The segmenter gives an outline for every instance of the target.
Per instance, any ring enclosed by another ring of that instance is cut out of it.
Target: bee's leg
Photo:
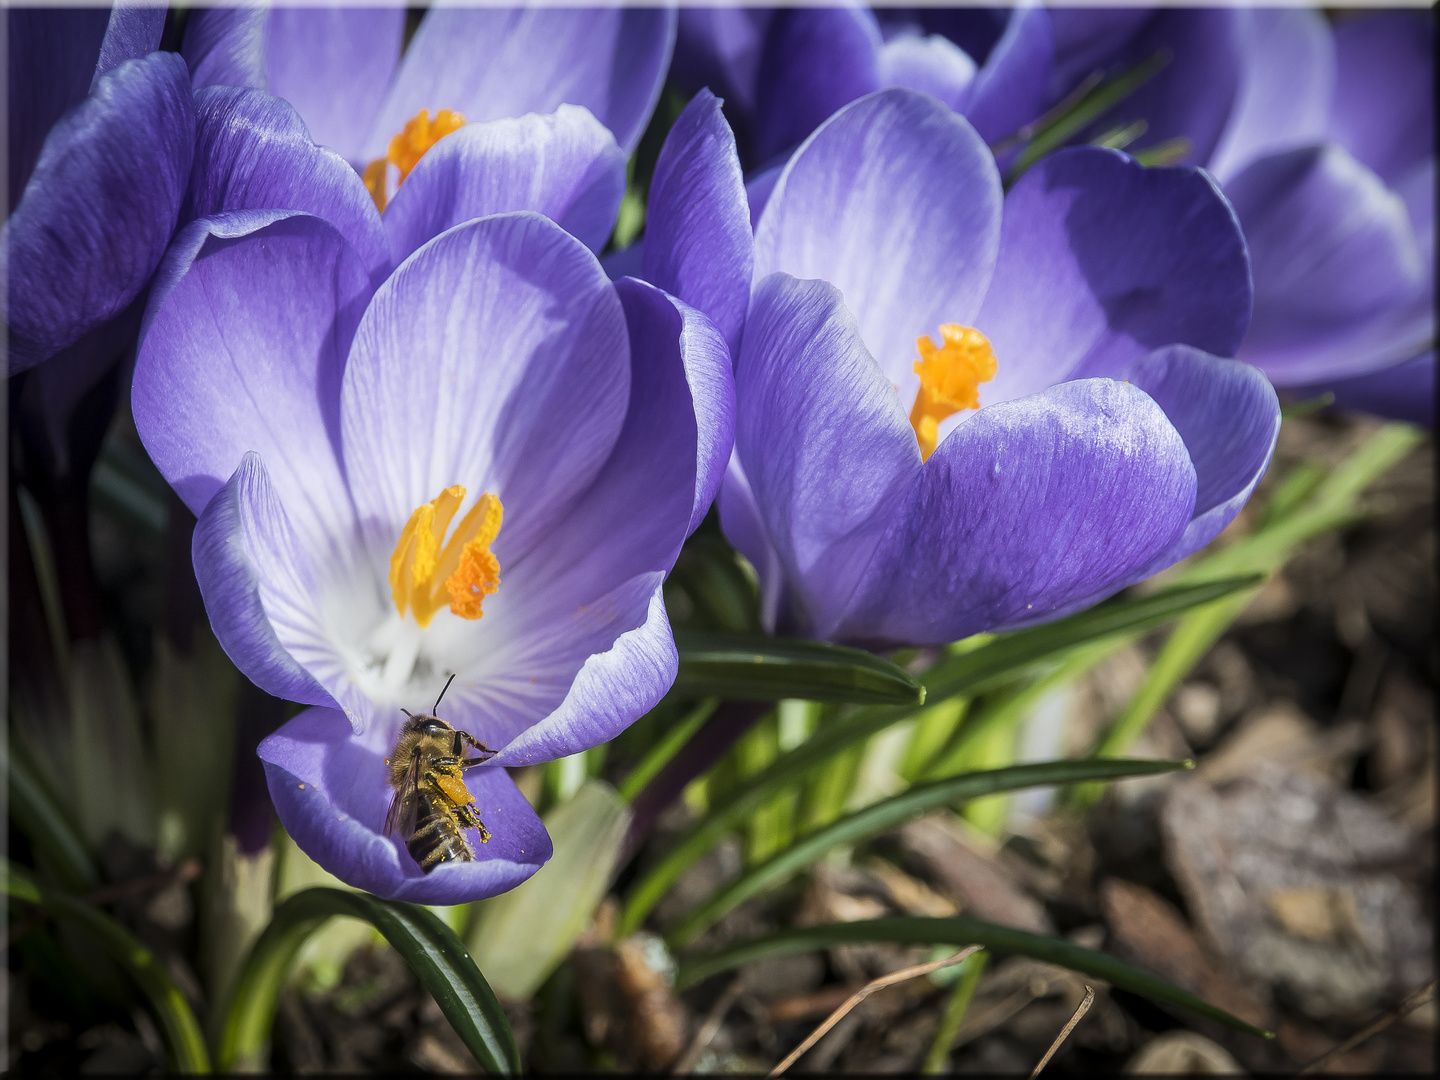
[[[467,732],[457,729],[457,745],[456,752],[458,757],[459,751],[458,743],[461,739],[486,756],[479,759],[480,762],[494,756],[499,752],[490,749],[484,743],[477,740]],[[475,763],[477,759],[469,759],[469,763]]]
[[[489,760],[489,757],[465,758],[459,762],[459,767],[463,769],[470,768],[484,763]],[[491,752],[490,756],[494,756],[495,752]]]
[[[487,843],[491,836],[476,812],[473,804],[468,804],[457,809],[456,813],[465,825],[479,831],[481,843]]]

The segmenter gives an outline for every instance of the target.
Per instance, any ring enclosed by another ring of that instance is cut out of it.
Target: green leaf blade
[[[349,916],[370,922],[398,952],[431,995],[476,1060],[490,1073],[517,1073],[520,1067],[518,1051],[504,1013],[485,979],[454,932],[429,911],[419,906],[321,886],[294,894],[277,907],[271,922],[254,945],[235,983],[227,1009],[218,1014],[216,1062],[222,1071],[261,1067],[279,996],[296,956],[307,937],[334,916]]]
[[[814,641],[773,637],[759,634],[736,634],[678,630],[674,636],[681,656],[675,692],[695,698],[714,696],[734,700],[778,700],[786,698],[861,704],[918,704],[924,701],[924,688],[912,675],[886,659],[861,650]]]
[[[744,900],[780,882],[835,847],[856,843],[888,830],[939,807],[1000,792],[1083,781],[1098,782],[1192,767],[1192,762],[1106,759],[1102,760],[1065,760],[1021,765],[966,774],[918,786],[840,818],[733,880],[685,918],[669,937],[675,946],[685,945]]]
[[[1266,1038],[1273,1035],[1157,977],[1133,967],[1109,955],[1059,939],[962,916],[943,918],[895,916],[877,919],[800,928],[749,941],[710,955],[681,962],[676,986],[690,986],[710,976],[754,961],[845,944],[884,942],[888,943],[961,946],[977,944],[998,952],[1025,956],[1086,974],[1156,1002],[1213,1019],[1233,1029]]]

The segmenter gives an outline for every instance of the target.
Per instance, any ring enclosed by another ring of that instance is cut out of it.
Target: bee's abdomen
[[[438,811],[429,797],[421,795],[417,815],[416,830],[407,843],[408,850],[424,872],[428,873],[441,863],[447,861],[474,861],[473,853],[451,815]]]

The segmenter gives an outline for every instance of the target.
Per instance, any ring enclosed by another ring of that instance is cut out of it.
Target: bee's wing
[[[402,838],[407,840],[414,834],[418,809],[418,786],[420,774],[420,755],[413,756],[402,780],[397,786],[385,819],[383,833],[387,835],[397,831]]]

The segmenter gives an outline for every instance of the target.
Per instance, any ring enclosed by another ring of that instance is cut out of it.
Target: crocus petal
[[[669,76],[692,92],[707,87],[748,114],[755,108],[758,73],[765,37],[775,13],[770,9],[747,7],[703,8],[682,6],[678,13],[676,44]]]
[[[1097,130],[1144,120],[1148,127],[1133,148],[1147,148],[1176,139],[1185,139],[1191,149],[1178,159],[1185,164],[1202,165],[1209,161],[1224,132],[1239,91],[1243,55],[1237,11],[1221,9],[1174,9],[1163,10],[1154,15],[1130,44],[1113,57],[1121,68],[1131,68],[1164,51],[1172,57],[1163,69],[1100,120]]]
[[[607,649],[591,654],[575,676],[566,696],[553,713],[519,734],[495,760],[500,764],[518,765],[559,758],[608,741],[656,705],[675,680],[679,660],[662,597],[663,575],[652,576],[650,600],[644,623],[618,637]]]
[[[370,290],[368,273],[335,228],[314,217],[248,211],[195,222],[180,233],[157,278],[136,363],[132,404],[137,428],[159,470],[197,515],[252,449],[263,457],[276,490],[309,551],[319,554],[331,536],[349,529],[354,521],[338,459],[338,392],[350,336]]]
[[[540,8],[484,9],[434,8],[428,13],[406,51],[392,91],[371,134],[368,157],[383,156],[387,142],[420,110],[456,109],[472,122],[551,112],[563,103],[586,107],[611,131],[627,155],[634,150],[653,110],[673,48],[676,15],[673,9],[614,9],[565,10]]]
[[[720,101],[707,90],[701,90],[683,111],[667,137],[658,160],[648,198],[643,277],[706,314],[721,331],[732,351],[736,351],[749,297],[754,258],[749,208],[733,135],[720,110]]]
[[[117,0],[111,10],[92,81],[92,90],[100,78],[127,60],[140,58],[157,49],[160,43],[166,14],[166,5],[128,0]]]
[[[1125,377],[1156,400],[1182,438],[1197,475],[1194,515],[1177,543],[1158,557],[1145,573],[1156,572],[1200,549],[1224,529],[1247,501],[1270,462],[1280,425],[1279,403],[1273,388],[1260,372],[1246,363],[1211,356],[1189,346],[1177,345],[1161,349],[1131,365]]]
[[[750,225],[752,232],[756,229],[765,208],[783,172],[785,163],[782,162],[753,174],[746,182],[746,195],[749,206]]]
[[[264,762],[269,789],[280,820],[293,839],[317,864],[349,884],[388,899],[444,905],[470,902],[506,891],[528,878],[551,856],[551,842],[539,819],[502,768],[482,767],[467,770],[464,781],[475,799],[477,811],[492,835],[483,845],[473,833],[466,836],[475,854],[474,862],[444,863],[429,874],[423,873],[398,838],[380,833],[391,796],[384,759],[391,747],[380,748],[353,736],[341,713],[317,708],[301,714],[261,743],[258,752]]]
[[[53,9],[8,7],[4,14],[7,23],[8,205],[12,210],[20,198],[51,128],[69,109],[83,100],[89,91],[110,16],[104,9]]]
[[[881,87],[877,62],[882,40],[873,14],[861,7],[805,8],[777,11],[767,35],[758,78],[755,153],[762,164],[797,145],[838,109]]]
[[[1433,350],[1417,358],[1371,374],[1333,382],[1328,385],[1297,389],[1291,396],[1302,399],[1328,391],[1334,393],[1337,407],[1417,424],[1433,429],[1435,420],[1435,355]]]
[[[341,8],[309,7],[276,8],[270,11],[265,29],[264,59],[270,92],[289,101],[300,114],[316,143],[330,147],[360,169],[368,162],[363,159],[374,121],[385,99],[400,58],[406,10],[399,4],[391,7]]]
[[[488,490],[504,504],[504,526],[494,549],[503,566],[512,564],[560,523],[569,504],[593,482],[619,434],[629,393],[629,347],[622,308],[594,255],[547,218],[529,213],[493,216],[456,227],[427,244],[380,286],[360,325],[345,371],[341,410],[345,465],[360,514],[388,554],[413,510],[455,483],[466,485],[472,500]]]
[[[700,523],[714,498],[733,443],[734,396],[728,351],[714,326],[702,314],[645,283],[626,278],[615,287],[624,307],[631,348],[629,399],[623,427],[608,460],[594,482],[540,545],[505,569],[505,591],[525,598],[506,626],[507,635],[520,635],[526,626],[541,626],[552,639],[558,631],[550,624],[571,620],[575,609],[594,604],[599,594],[646,573],[668,574],[687,535]],[[629,628],[643,620],[643,609]]]
[[[197,8],[191,12],[187,22],[181,52],[189,68],[195,87],[222,85],[268,90],[264,56],[264,31],[269,12],[265,6],[248,3],[232,7]]]
[[[1243,338],[1250,314],[1251,289],[1244,240],[1233,215],[1211,180],[1202,171],[1186,168],[1143,168],[1118,151],[1086,146],[1057,152],[1027,171],[1007,196],[998,266],[975,325],[989,337],[998,359],[997,378],[981,387],[981,402],[989,404],[1020,397],[1062,380],[1093,374],[1113,375],[1124,365],[1158,347],[1179,342],[1219,355],[1233,355]]]
[[[1003,34],[976,77],[964,107],[964,113],[984,141],[992,143],[1013,134],[1025,124],[1037,118],[1049,104],[1050,94],[1049,77],[1054,51],[1054,44],[1049,13],[1042,8],[1017,8],[1010,17]]]
[[[398,190],[383,216],[396,265],[426,242],[457,223],[492,214],[527,210],[545,214],[596,252],[608,241],[625,187],[625,159],[610,132],[584,108],[563,105],[554,113],[470,124],[439,141],[423,158]]]
[[[1060,6],[1049,12],[1055,47],[1055,66],[1052,86],[1057,97],[1065,95],[1078,83],[1113,60],[1113,54],[1136,38],[1154,13],[1152,9],[1119,7],[1085,8]]]
[[[346,238],[377,283],[390,269],[388,248],[374,202],[357,174],[335,151],[315,145],[296,111],[284,100],[255,90],[216,86],[196,92],[197,131],[195,158],[189,193],[180,220],[187,221],[228,211],[271,208],[302,211],[327,221]]]
[[[863,586],[835,636],[862,641],[936,643],[1040,620],[1085,598],[1098,598],[1130,584],[1182,535],[1195,505],[1196,476],[1182,439],[1158,405],[1139,389],[1106,378],[1063,383],[1023,399],[983,408],[939,445],[905,503],[893,510],[890,530],[878,547]]]
[[[1330,119],[1330,133],[1357,158],[1391,184],[1419,162],[1434,155],[1434,20],[1432,12],[1384,12],[1342,20],[1336,27],[1337,75],[1334,104]]]
[[[855,320],[834,287],[823,281],[800,281],[778,273],[760,282],[752,303],[736,375],[736,451],[762,515],[768,538],[784,567],[793,615],[804,634],[829,636],[921,461],[918,444],[889,379],[865,348]]]
[[[191,93],[183,62],[171,54],[157,54],[124,64],[100,80],[96,92],[65,116],[52,130],[21,200],[0,238],[9,283],[10,371],[23,370],[47,358],[88,331],[122,312],[145,286],[171,236],[190,173],[195,126]]]
[[[1373,173],[1334,143],[1267,157],[1251,165],[1226,187],[1249,243],[1255,283],[1255,320],[1240,356],[1262,367],[1277,385],[1303,385],[1374,371],[1416,354],[1427,345],[1434,332],[1433,271],[1419,251],[1404,202]]]
[[[1256,9],[1239,11],[1243,65],[1238,95],[1223,137],[1207,166],[1223,183],[1257,158],[1324,139],[1335,83],[1335,43],[1327,21],[1322,12],[1304,9]]]
[[[316,619],[317,584],[313,569],[269,480],[259,455],[247,453],[234,473],[200,513],[191,544],[195,572],[217,640],[237,667],[262,689],[279,698],[310,704],[336,704],[302,662],[331,654]]]
[[[916,339],[947,323],[972,324],[993,271],[1000,238],[1001,187],[991,153],[968,122],[928,96],[894,88],[871,95],[837,113],[807,141],[789,162],[767,205],[756,235],[756,281],[776,272],[829,281],[841,290],[846,307],[857,317],[864,343],[893,384],[913,387]]]
[[[969,94],[976,72],[975,62],[960,48],[941,36],[900,33],[880,46],[877,61],[877,80],[880,87],[903,87],[929,94],[953,109],[961,109]]]

